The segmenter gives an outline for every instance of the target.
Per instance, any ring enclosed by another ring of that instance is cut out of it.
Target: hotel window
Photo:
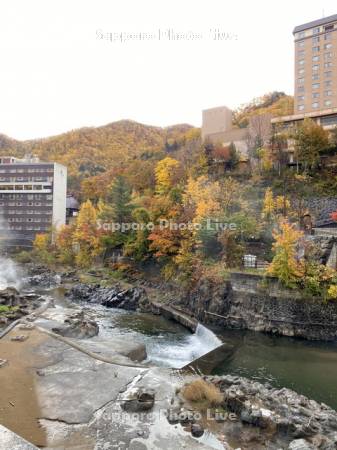
[[[312,93],[312,98],[319,98],[319,92],[314,92],[316,93]]]
[[[298,102],[304,101],[305,97],[306,96],[298,96],[297,100],[300,101]]]
[[[303,84],[304,82],[304,78],[302,77],[300,78],[298,78],[298,82],[299,84]]]
[[[324,90],[324,95],[327,96],[332,96],[333,94],[332,90],[326,90],[325,92]]]
[[[328,88],[332,86],[332,81],[330,80],[326,81],[325,80],[324,84],[326,88]]]
[[[324,40],[330,41],[332,37],[332,34],[330,33],[328,33],[324,35]]]
[[[298,73],[299,75],[303,75],[305,73],[305,69],[303,68],[299,70]]]
[[[320,27],[317,27],[313,29],[313,34],[317,34],[320,33]]]
[[[300,32],[298,34],[298,38],[301,39],[305,37],[305,31]]]
[[[300,111],[304,110],[304,105],[298,105],[298,110]]]
[[[303,48],[305,44],[305,41],[299,41],[297,44],[297,45],[299,48]]]
[[[328,43],[324,45],[324,49],[328,49],[332,48],[332,44],[330,43]]]
[[[300,50],[298,53],[298,58],[303,58],[305,55],[305,51],[304,50]]]
[[[312,68],[313,71],[318,71],[319,69],[319,64],[315,64],[317,65],[313,65]]]
[[[326,71],[328,72],[324,72],[325,77],[329,78],[332,77],[332,71]]]
[[[332,67],[332,62],[328,62],[324,63],[324,68],[327,68]]]
[[[334,29],[334,24],[330,25],[325,25],[324,28],[325,31],[330,31]]]
[[[299,86],[297,90],[299,92],[304,92],[305,91],[304,86]]]
[[[319,80],[320,75],[318,74],[320,73],[314,73],[312,76],[312,80],[315,81],[315,80]]]
[[[317,44],[320,40],[320,37],[318,36],[314,37],[312,39],[313,44]]]
[[[320,57],[319,55],[316,55],[312,57],[312,61],[315,62],[319,61]]]
[[[332,58],[332,52],[328,52],[324,54],[324,60],[326,60],[326,61]]]
[[[332,104],[331,100],[326,100],[324,103],[324,105],[328,107],[332,105]]]
[[[312,48],[312,51],[313,53],[321,51],[320,50],[320,46],[316,46]]]
[[[316,83],[312,84],[312,89],[319,89],[320,85],[319,83]]]
[[[304,65],[305,61],[306,60],[302,59],[301,60],[300,59],[298,63],[300,64],[298,65]]]
[[[319,103],[318,102],[314,102],[313,104],[312,102],[312,108],[316,108],[315,109],[319,107]]]

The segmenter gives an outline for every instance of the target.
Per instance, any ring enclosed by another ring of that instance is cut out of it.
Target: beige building
[[[214,143],[223,145],[224,147],[228,146],[233,142],[241,155],[247,155],[247,150],[248,136],[247,129],[241,129],[233,126],[232,121],[232,112],[227,106],[222,106],[204,110],[202,112],[202,137],[203,141],[208,140]]]
[[[212,139],[212,135],[226,132],[232,129],[232,111],[225,106],[218,107],[207,109],[202,111],[202,139],[205,140],[208,138]]]
[[[295,114],[302,114],[333,110],[337,107],[337,14],[335,15],[297,26],[293,31],[295,47]]]

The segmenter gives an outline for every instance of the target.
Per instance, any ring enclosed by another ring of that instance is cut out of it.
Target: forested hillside
[[[165,153],[175,150],[184,143],[187,136],[194,133],[199,134],[198,130],[188,125],[178,125],[165,128],[156,127],[140,124],[136,122],[124,120],[99,127],[89,127],[71,131],[60,135],[43,139],[20,142],[0,134],[0,151],[2,155],[9,154],[21,157],[28,153],[39,155],[41,160],[58,162],[67,166],[69,177],[69,186],[71,190],[79,190],[83,181],[107,172],[107,176],[111,178],[111,172],[120,172],[134,161],[148,161],[161,159]],[[144,162],[144,166],[149,165]]]
[[[282,92],[275,91],[253,99],[253,100],[246,104],[242,105],[234,111],[233,118],[233,124],[241,128],[244,128],[248,126],[249,120],[252,116],[259,114],[269,114],[273,117],[282,116],[293,114],[294,108],[294,100],[292,96],[289,96]]]

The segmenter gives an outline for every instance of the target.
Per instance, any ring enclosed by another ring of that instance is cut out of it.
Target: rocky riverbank
[[[207,280],[200,280],[198,284],[189,290],[181,290],[171,286],[157,285],[137,282],[126,287],[118,282],[109,287],[103,286],[99,283],[77,283],[66,294],[71,301],[96,303],[109,307],[166,314],[158,305],[169,305],[172,311],[166,313],[174,318],[180,315],[182,324],[189,317],[207,325],[211,325],[226,329],[236,329],[256,331],[311,340],[332,341],[337,340],[337,302],[325,302],[319,299],[306,298],[301,292],[284,288],[276,279],[264,277],[258,274],[238,273],[231,273],[229,279],[220,284]],[[54,283],[56,274],[42,274],[45,283]],[[69,280],[69,273],[60,275],[60,280]],[[73,281],[78,281],[77,277],[72,273]],[[38,280],[39,275],[35,275],[33,283]],[[193,330],[193,324],[188,326]]]
[[[117,308],[134,311],[138,309],[147,310],[149,309],[149,301],[145,289],[141,287],[132,287],[124,290],[118,283],[112,287],[101,287],[100,284],[87,284],[81,283],[76,285],[66,292],[66,296],[73,302],[86,302],[99,304],[111,308]]]
[[[216,386],[223,396],[223,402],[216,407],[195,404],[185,400],[181,394],[178,398],[178,405],[168,409],[168,419],[176,418],[182,424],[188,424],[192,432],[196,430],[202,435],[206,427],[211,428],[219,436],[225,435],[227,443],[225,448],[232,449],[231,443],[243,449],[279,449],[308,450],[313,449],[332,450],[337,448],[337,413],[326,405],[315,402],[286,388],[276,389],[267,384],[262,384],[255,381],[240,377],[225,375],[227,376],[203,377],[207,382]],[[196,415],[197,409],[202,414]]]
[[[38,295],[34,293],[27,293],[21,294],[13,287],[8,287],[0,292],[0,330],[8,325],[14,321],[32,313],[34,310],[40,306],[43,299]]]

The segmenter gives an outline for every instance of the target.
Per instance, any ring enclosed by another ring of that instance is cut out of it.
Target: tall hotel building
[[[294,114],[290,116],[286,116],[272,119],[273,124],[282,124],[288,127],[300,122],[307,117],[311,118],[326,129],[331,129],[337,126],[337,14],[294,27],[293,31],[295,48],[295,62],[294,66],[295,72],[294,95]]]
[[[31,247],[36,234],[46,232],[52,228],[56,229],[65,224],[66,216],[66,205],[67,171],[66,167],[56,163],[41,162],[36,158],[19,159],[11,157],[0,157],[0,238],[4,247],[12,246]]]
[[[295,45],[295,113],[309,113],[319,111],[328,111],[337,108],[337,14],[326,18],[295,27],[294,31]]]

